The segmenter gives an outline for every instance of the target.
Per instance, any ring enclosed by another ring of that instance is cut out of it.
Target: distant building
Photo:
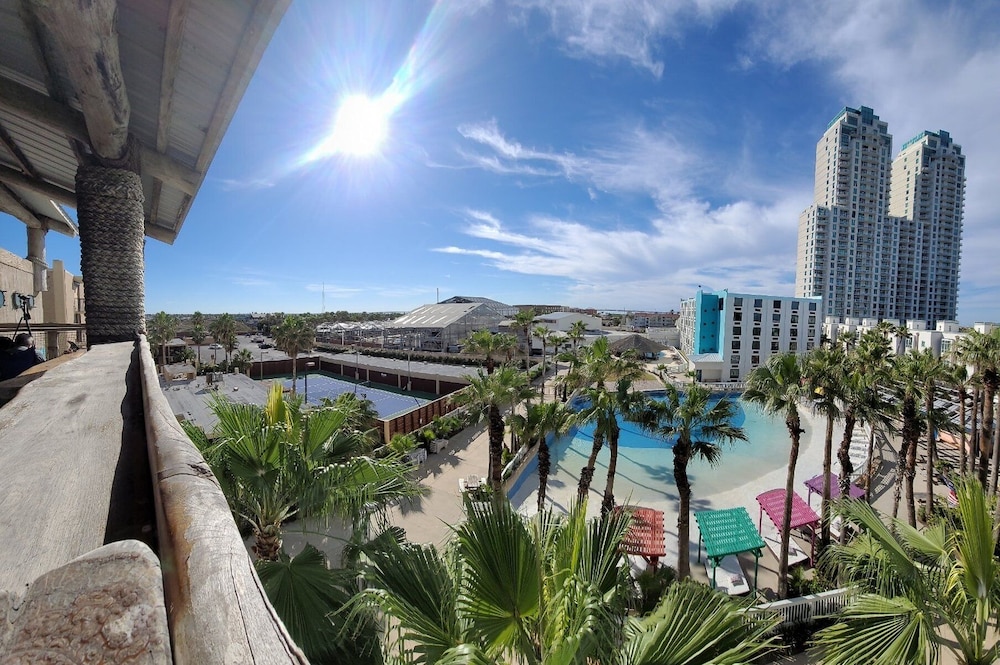
[[[722,290],[710,293],[701,291],[692,298],[682,301],[677,326],[680,331],[681,349],[689,359],[689,368],[695,372],[697,380],[709,382],[743,381],[750,371],[766,362],[771,355],[784,352],[806,352],[820,345],[822,328],[819,317],[822,310],[822,298],[779,296],[737,293]]]
[[[460,344],[474,332],[481,330],[496,331],[503,318],[486,302],[470,302],[468,303],[444,303],[421,306],[407,314],[385,324],[385,344],[387,348],[397,348],[430,351],[458,351]]]
[[[675,327],[679,313],[671,311],[669,312],[634,312],[630,314],[632,327],[636,329],[644,329],[654,327]]]
[[[914,320],[900,321],[896,319],[885,319],[880,322],[874,319],[857,319],[847,318],[842,322],[833,317],[828,317],[823,326],[823,334],[832,343],[836,344],[845,333],[853,333],[859,338],[865,333],[878,327],[880,323],[888,323],[901,332],[887,333],[890,344],[890,351],[894,354],[901,354],[913,350],[920,351],[929,350],[937,357],[948,356],[961,338],[969,333],[962,331],[957,321],[938,321],[933,329],[929,328],[923,320]],[[984,334],[989,334],[996,324],[979,322],[974,325],[973,329]],[[900,330],[905,327],[905,331]]]
[[[526,305],[515,305],[518,311],[532,310],[537,315],[541,315],[550,314],[556,312],[573,312],[595,316],[598,314],[597,310],[592,308],[577,308],[560,305],[548,305],[544,304]]]

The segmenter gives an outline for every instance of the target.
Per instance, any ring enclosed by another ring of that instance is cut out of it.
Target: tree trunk
[[[866,475],[867,479],[865,491],[865,502],[871,504],[872,487],[874,478],[874,446],[876,433],[873,425],[869,424],[870,428],[867,451],[867,465]]]
[[[610,513],[615,506],[614,491],[614,485],[618,453],[618,438],[615,432],[609,438],[609,452],[610,452],[606,486],[601,506],[602,515],[606,515]]]
[[[538,457],[538,469],[539,479],[538,502],[538,512],[544,511],[548,477],[551,464],[549,446],[544,436],[539,440]]]
[[[254,527],[254,544],[251,549],[258,559],[268,561],[277,561],[281,548],[282,542],[280,524],[274,524],[261,527]]]
[[[984,378],[985,386],[982,409],[983,416],[981,424],[979,448],[979,480],[984,490],[988,491],[988,479],[990,460],[990,452],[993,424],[993,404],[996,387],[987,374]]]
[[[982,400],[979,386],[975,386],[973,391],[972,400],[972,413],[970,430],[972,438],[971,445],[971,454],[969,462],[969,474],[976,475],[977,471],[979,443],[979,433],[978,429],[981,418],[980,410]]]
[[[929,386],[928,395],[925,400],[925,411],[928,415],[926,426],[927,450],[926,491],[927,495],[925,517],[925,524],[931,523],[935,514],[934,503],[934,486],[933,481],[934,475],[935,443],[936,445],[934,427],[930,415],[934,405],[935,390],[933,386]]]
[[[297,388],[297,354],[292,356],[292,379],[293,377],[292,394],[293,396],[297,394],[296,390]]]
[[[489,462],[490,484],[493,491],[495,500],[500,496],[502,485],[502,454],[504,427],[502,416],[499,407],[491,404],[488,408],[489,450]]]
[[[992,448],[993,464],[991,472],[990,493],[995,496],[997,494],[998,478],[998,471],[1000,471],[1000,428],[994,428],[993,435]],[[1000,407],[998,407],[993,420],[994,424],[1000,422]]]
[[[837,456],[840,463],[839,484],[840,496],[842,500],[850,496],[849,489],[852,475],[854,470],[853,465],[850,459],[849,448],[856,422],[853,408],[849,408],[845,410],[845,428],[843,437],[839,447]],[[846,536],[846,528],[841,528],[839,540],[840,544],[844,544]]]
[[[587,464],[581,471],[581,475],[578,487],[578,497],[580,501],[586,500],[589,494],[590,487],[595,471],[596,459],[603,445],[603,434],[599,430],[595,429],[591,453],[588,459]]]
[[[908,441],[906,435],[900,434],[900,448],[897,458],[892,517],[894,519],[898,517],[900,503],[906,468],[906,462],[908,454]]]
[[[966,447],[967,443],[966,428],[966,401],[968,396],[964,390],[960,390],[959,393],[960,436],[959,467],[959,475],[964,475],[967,470],[968,457]]]
[[[786,481],[786,495],[780,537],[781,541],[778,574],[778,594],[781,599],[787,598],[788,592],[788,558],[789,550],[792,496],[794,492],[794,476],[799,452],[800,438],[802,432],[799,421],[797,417],[785,421],[790,434],[791,446]]]
[[[823,487],[821,509],[821,521],[820,554],[830,545],[830,506],[832,459],[832,444],[834,419],[832,415],[827,415],[826,422],[826,429],[824,443],[823,474]]]
[[[916,410],[916,404],[913,398],[905,398],[903,409],[903,436],[906,448],[905,465],[905,493],[907,513],[907,519],[910,526],[916,528],[916,505],[914,493],[914,482],[916,471],[916,456],[920,433]]]
[[[673,473],[679,496],[679,510],[677,518],[678,548],[677,573],[677,580],[683,580],[690,576],[690,509],[691,487],[686,471],[690,455],[690,444],[679,440],[673,447]]]

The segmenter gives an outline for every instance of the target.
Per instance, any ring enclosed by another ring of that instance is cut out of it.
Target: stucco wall
[[[3,303],[0,307],[0,323],[17,323],[21,317],[21,310],[14,307],[13,296],[14,292],[28,295],[32,295],[33,287],[33,274],[31,262],[8,251],[0,248],[0,291],[3,291]],[[42,298],[36,298],[34,307],[31,311],[32,320],[43,320]]]

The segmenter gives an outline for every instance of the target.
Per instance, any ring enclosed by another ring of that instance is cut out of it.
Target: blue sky
[[[769,0],[454,0],[436,5],[418,0],[293,1],[250,86],[174,246],[147,241],[147,310],[169,312],[370,310],[406,310],[456,294],[488,296],[511,304],[546,303],[603,308],[670,310],[698,288],[793,294],[797,218],[812,198],[815,143],[842,106],[871,106],[889,125],[896,149],[921,130],[948,130],[967,154],[967,192],[959,319],[1000,321],[1000,232],[1000,84],[1000,10],[995,3],[855,0],[836,3]],[[386,138],[374,155],[349,155],[331,149],[330,134],[341,101],[357,93],[380,99],[390,114]],[[79,271],[79,245],[50,233],[48,255]],[[22,254],[23,226],[0,223],[0,245]]]

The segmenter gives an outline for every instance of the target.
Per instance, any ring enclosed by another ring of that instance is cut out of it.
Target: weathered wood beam
[[[65,2],[61,0],[32,0],[30,6],[60,52],[77,99],[82,107],[91,145],[97,154],[105,159],[116,160],[124,157],[128,147],[130,108],[119,55],[117,25],[117,0],[89,0],[85,2]]]
[[[229,72],[227,80],[206,133],[207,141],[202,147],[200,156],[195,166],[197,171],[205,173],[222,140],[227,124],[231,120],[251,77],[252,77],[278,23],[292,0],[258,0],[240,40],[240,46]],[[235,76],[232,72],[239,72],[239,76]]]
[[[0,108],[16,115],[44,125],[67,136],[89,143],[89,137],[85,120],[83,115],[70,107],[56,101],[47,95],[22,84],[0,77]],[[194,194],[201,177],[198,172],[165,155],[141,145],[141,157],[144,172],[188,194]]]
[[[185,20],[190,2],[186,0],[173,0],[170,4],[167,25],[161,76],[159,107],[157,126],[156,150],[161,153],[165,152],[169,138],[168,131],[173,98],[174,84],[179,65]]]
[[[19,201],[15,194],[4,185],[0,185],[0,211],[10,214],[31,228],[35,228],[39,229],[43,228],[43,223],[39,218]]]
[[[43,195],[52,200],[76,208],[76,197],[74,192],[59,186],[40,179],[36,179],[5,165],[0,164],[0,181],[8,184],[25,188]]]

